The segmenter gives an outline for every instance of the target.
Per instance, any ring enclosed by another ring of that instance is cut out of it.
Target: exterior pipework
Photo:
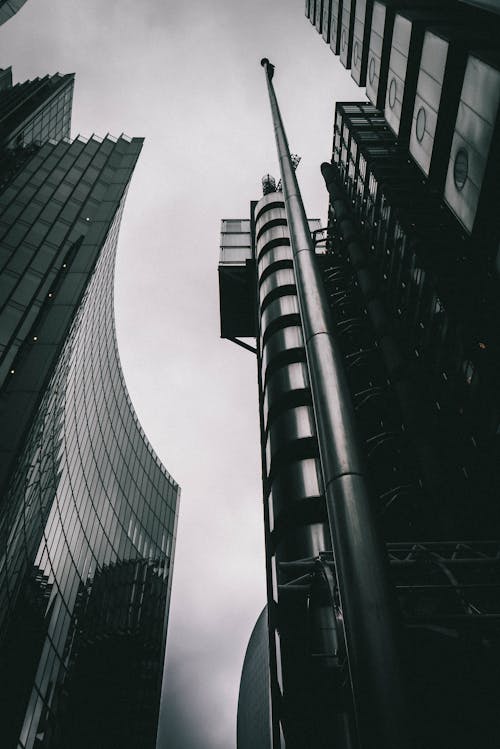
[[[316,448],[316,435],[305,356],[304,341],[301,327],[289,235],[284,204],[281,192],[264,196],[256,207],[256,252],[259,304],[259,347],[261,362],[263,425],[265,436],[265,472],[270,496],[271,532],[282,511],[288,510],[294,499],[321,496],[322,490],[317,477],[320,473],[319,464],[311,471],[311,452]],[[290,544],[289,534],[275,534],[278,540],[277,558],[279,562],[319,554],[331,545],[325,531],[305,524],[300,531],[304,540]],[[278,487],[292,483],[302,488],[295,495],[290,497],[290,490],[281,491]],[[293,482],[288,478],[291,471],[295,473]],[[322,539],[318,547],[317,539]]]
[[[367,481],[364,457],[355,426],[354,414],[340,353],[331,332],[330,316],[320,274],[315,261],[313,246],[272,82],[274,67],[265,58],[261,63],[265,69],[279,159],[301,319],[303,329],[328,513],[344,620],[344,627],[360,746],[401,749],[406,743],[407,730],[400,672],[396,645],[397,633],[387,571],[387,562],[374,517],[374,507]]]
[[[304,558],[316,557],[331,547],[324,501],[315,425],[293,267],[293,261],[282,193],[268,193],[255,206],[255,254],[257,273],[259,372],[266,528],[269,608],[271,689],[272,693],[274,747],[281,747],[280,731],[284,735],[287,749],[300,749],[304,746],[325,746],[316,729],[313,706],[324,715],[332,713],[333,700],[326,709],[317,705],[320,689],[317,673],[324,673],[318,659],[312,659],[302,619],[305,603],[298,602],[299,614],[290,615],[286,593],[282,592],[282,566]],[[324,636],[322,652],[336,653],[337,641],[330,636],[336,625],[331,609],[329,627],[321,627],[311,619],[316,638]],[[297,656],[297,640],[300,644]]]

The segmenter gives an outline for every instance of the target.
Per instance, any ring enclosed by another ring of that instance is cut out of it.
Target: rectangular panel
[[[370,38],[368,58],[368,71],[366,83],[366,89],[367,95],[371,102],[376,106],[379,98],[379,93],[382,59],[382,54],[387,12],[386,6],[379,2],[375,2],[373,9],[372,22],[372,26]]]
[[[319,0],[310,0],[309,17],[311,24],[315,25],[316,11],[316,5]]]
[[[338,55],[340,52],[340,43],[342,23],[342,6],[343,8],[342,0],[331,0],[330,36],[330,47],[333,52]]]
[[[395,134],[399,134],[406,77],[412,31],[412,24],[410,20],[400,15],[396,15],[394,23],[391,52],[390,56],[387,88],[384,111],[386,120]]]
[[[493,134],[496,124],[500,99],[500,71],[471,54],[468,60],[453,138],[444,194],[445,201],[470,234],[473,230],[485,174]]]
[[[316,29],[321,35],[322,31],[323,4],[324,0],[316,0],[315,24]]]
[[[372,14],[373,0],[357,0],[356,7],[353,31],[353,44],[351,66],[351,75],[358,85],[364,86],[366,81],[366,69]]]
[[[348,69],[351,67],[352,38],[353,26],[356,0],[343,0],[342,17],[340,37],[340,59],[343,65]]]
[[[331,18],[332,0],[323,0],[323,7],[322,30],[322,36],[325,42],[328,44],[330,43],[330,34]]]
[[[444,78],[450,43],[432,32],[427,31],[424,38],[420,67],[418,78],[410,140],[410,152],[416,162],[425,174],[429,175]]]

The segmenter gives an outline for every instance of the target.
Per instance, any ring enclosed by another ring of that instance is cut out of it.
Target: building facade
[[[229,338],[255,335],[258,360],[268,593],[269,655],[274,747],[411,747],[472,746],[495,748],[499,727],[496,705],[500,696],[495,676],[500,665],[499,468],[499,300],[498,148],[499,68],[495,48],[499,18],[458,4],[333,1],[306,3],[306,14],[359,85],[365,85],[370,103],[337,103],[332,160],[321,167],[330,198],[328,227],[308,233],[294,203],[297,190],[269,193],[252,206],[247,256],[228,272],[220,265],[222,334]],[[277,139],[284,185],[293,168],[283,132]],[[246,293],[252,296],[253,331],[243,324]],[[329,340],[326,369],[318,369],[320,340]],[[229,279],[247,290],[231,297],[223,285]],[[320,310],[323,327],[314,328],[310,304]],[[270,94],[276,133],[280,128],[274,93]],[[274,68],[265,60],[269,84]]]
[[[270,681],[267,613],[266,606],[259,616],[252,632],[246,651],[243,665],[239,692],[237,722],[237,749],[252,749],[258,747],[265,749],[272,749]]]
[[[12,748],[155,747],[166,637],[179,488],[156,457],[141,428],[128,396],[117,352],[113,306],[114,266],[120,221],[127,190],[143,142],[137,138],[46,139],[69,130],[69,103],[73,77],[44,78],[42,96],[27,94],[34,111],[24,110],[23,123],[35,123],[26,142],[1,151],[0,244],[2,275],[0,310],[0,409],[2,415],[0,493],[0,713],[2,717],[2,746]],[[11,120],[13,132],[21,123]]]
[[[0,3],[0,25],[4,23],[19,11],[22,7],[25,4],[26,0],[2,0]]]
[[[74,74],[44,76],[43,78],[12,85],[12,69],[8,68],[0,72],[0,148],[12,150],[24,147],[34,142],[45,142],[49,140],[60,140],[70,136],[72,102],[74,83]]]

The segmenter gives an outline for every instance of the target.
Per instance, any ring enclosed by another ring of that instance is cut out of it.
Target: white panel
[[[500,71],[471,55],[468,60],[456,122],[447,174],[444,196],[446,202],[467,230],[472,233],[475,220],[488,157],[500,100]],[[461,150],[467,154],[468,168],[465,182],[461,188],[456,184],[455,175],[457,155]]]
[[[373,9],[372,24],[368,57],[368,64],[366,86],[367,96],[374,105],[377,101],[383,40],[386,17],[386,7],[378,2],[375,2]]]
[[[392,42],[385,105],[385,118],[395,134],[399,134],[402,104],[405,84],[412,27],[412,22],[398,14],[395,19]]]
[[[449,43],[433,33],[427,31],[424,38],[422,54],[417,86],[410,139],[410,153],[425,174],[429,175],[444,77],[449,47]]]

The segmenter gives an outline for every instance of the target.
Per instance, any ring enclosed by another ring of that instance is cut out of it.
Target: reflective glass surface
[[[14,15],[24,4],[27,0],[0,0],[0,25],[2,24]]]
[[[142,142],[106,139],[43,146],[27,164],[23,179],[2,193],[6,236],[13,236],[14,250],[6,238],[6,263],[13,263],[12,276],[24,297],[10,287],[6,291],[13,309],[28,315],[33,309],[46,312],[35,318],[40,326],[22,341],[13,365],[12,383],[23,371],[23,360],[36,363],[25,370],[27,378],[37,371],[35,364],[47,355],[52,374],[44,387],[0,509],[0,714],[2,718],[2,746],[6,749],[75,749],[93,747],[155,747],[179,488],[155,456],[141,428],[128,397],[117,352],[113,308],[114,261],[125,190]],[[33,185],[49,198],[24,202],[16,197]],[[59,327],[52,311],[74,309],[68,329]],[[32,292],[32,278],[45,289],[40,307]],[[55,339],[60,336],[63,342],[54,366]],[[22,219],[32,211],[39,217],[35,220]],[[58,219],[50,218],[55,207]]]

